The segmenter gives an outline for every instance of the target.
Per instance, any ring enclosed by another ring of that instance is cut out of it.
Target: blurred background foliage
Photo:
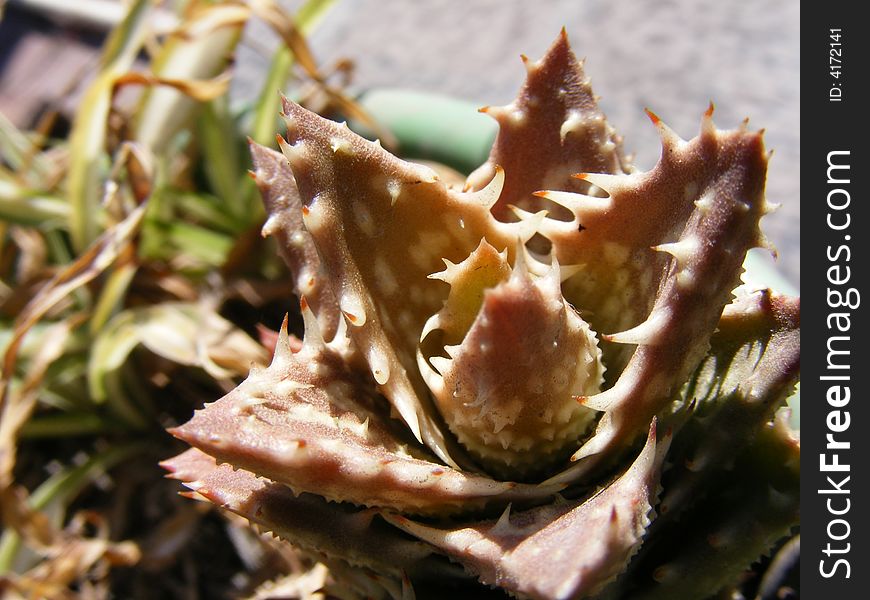
[[[322,113],[354,118],[376,132],[379,126],[341,89],[349,64],[320,69],[307,45],[306,35],[333,4],[333,0],[306,0],[290,12],[273,0],[150,2],[39,2],[23,2],[44,12],[111,26],[68,125],[56,111],[44,110],[32,129],[22,129],[0,113],[0,476],[3,529],[0,538],[0,595],[12,598],[260,597],[320,587],[312,563],[233,520],[179,496],[177,483],[165,480],[158,462],[180,450],[164,429],[187,419],[194,409],[232,389],[252,366],[270,360],[274,329],[294,304],[287,271],[268,241],[260,236],[264,210],[248,172],[247,137],[272,146],[278,129],[279,89],[292,89],[295,99]],[[228,98],[235,54],[244,28],[253,19],[268,25],[283,41],[263,79],[256,103],[232,108]]]

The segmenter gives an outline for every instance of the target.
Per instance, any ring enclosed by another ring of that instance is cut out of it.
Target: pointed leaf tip
[[[650,109],[648,108],[644,108],[645,112],[651,121],[655,126],[659,126],[661,124],[661,120],[659,116]]]

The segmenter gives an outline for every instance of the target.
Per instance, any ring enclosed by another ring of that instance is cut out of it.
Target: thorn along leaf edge
[[[799,300],[764,289],[734,298],[747,250],[767,244],[758,223],[773,207],[763,198],[768,156],[759,131],[717,129],[712,105],[702,114],[699,135],[684,141],[650,110],[646,111],[661,137],[662,157],[650,172],[637,171],[623,154],[621,140],[607,122],[563,30],[541,61],[524,60],[528,77],[514,103],[482,109],[500,124],[490,157],[460,188],[446,185],[432,168],[404,161],[337,124],[283,99],[284,136],[278,136],[280,153],[250,142],[254,178],[269,213],[262,234],[275,237],[293,275],[305,328],[302,347],[293,352],[284,323],[271,365],[254,369],[241,385],[170,432],[195,448],[163,464],[196,498],[223,506],[305,550],[379,575],[386,595],[434,580],[474,585],[449,565],[457,563],[480,584],[529,598],[641,597],[698,598],[737,581],[741,573],[797,524],[799,441],[777,415],[799,378]],[[729,514],[705,517],[726,480],[747,494]],[[708,544],[728,537],[727,531],[739,531],[746,544]],[[769,492],[785,513],[755,497]]]

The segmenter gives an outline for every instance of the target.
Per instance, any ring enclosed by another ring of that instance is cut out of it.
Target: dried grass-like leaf
[[[31,361],[23,382],[13,390],[10,389],[12,376],[11,365],[8,371],[4,368],[4,375],[1,384],[3,392],[9,396],[0,406],[0,492],[8,488],[13,480],[12,472],[16,458],[16,442],[19,431],[29,418],[36,405],[40,385],[50,364],[63,354],[65,345],[73,329],[81,323],[83,315],[79,314],[52,325],[45,338],[45,342],[39,349]],[[14,338],[10,348],[15,342]]]
[[[224,72],[217,76],[209,79],[186,79],[163,77],[157,75],[137,72],[131,72],[123,75],[117,80],[116,85],[126,85],[130,84],[154,86],[167,86],[175,89],[194,100],[202,102],[213,100],[222,96],[228,91],[231,78],[229,72]]]
[[[15,320],[12,336],[4,352],[2,377],[0,381],[0,412],[4,434],[0,438],[0,483],[7,484],[11,475],[11,469],[14,462],[14,440],[18,430],[32,411],[36,401],[36,385],[41,375],[33,381],[33,385],[13,393],[11,387],[14,371],[20,348],[27,333],[56,304],[106,270],[130,244],[142,220],[146,208],[142,205],[136,209],[123,221],[110,229],[97,240],[79,258],[59,272],[25,307]],[[60,352],[55,345],[44,346],[44,352]]]
[[[86,248],[98,235],[98,205],[101,195],[101,185],[108,161],[105,152],[109,113],[117,79],[130,68],[144,42],[150,3],[146,0],[137,0],[130,8],[123,22],[111,35],[102,58],[100,72],[86,91],[75,120],[70,139],[71,160],[67,187],[71,206],[70,229],[74,247],[79,250]]]
[[[246,374],[252,364],[266,365],[270,355],[265,348],[203,303],[164,303],[156,305],[129,309],[116,315],[96,337],[88,366],[88,380],[91,393],[96,401],[102,402],[124,392],[117,379],[119,371],[134,348],[141,344],[157,355],[181,365],[200,367],[217,379],[225,379]]]
[[[213,98],[228,82],[224,71],[250,14],[250,9],[242,4],[225,3],[203,6],[189,15],[180,28],[170,36],[152,63],[152,74],[132,76],[141,78],[141,82],[158,82],[164,84],[147,90],[135,112],[132,137],[157,154],[163,153],[178,132],[189,125],[195,113],[197,100]]]

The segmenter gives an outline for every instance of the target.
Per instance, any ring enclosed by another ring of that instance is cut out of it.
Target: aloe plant
[[[736,290],[747,250],[767,245],[758,221],[773,208],[763,197],[768,156],[760,132],[715,127],[712,104],[702,115],[699,135],[684,141],[649,111],[662,140],[661,161],[648,173],[634,169],[601,111],[563,31],[540,62],[526,61],[527,79],[517,99],[508,106],[483,108],[500,126],[489,159],[461,185],[449,185],[434,168],[398,159],[380,146],[285,99],[281,154],[252,142],[253,173],[269,214],[262,233],[275,237],[293,274],[305,330],[301,342],[282,327],[270,366],[253,369],[245,382],[171,432],[193,447],[163,465],[198,498],[224,507],[320,558],[344,597],[413,594],[430,586],[497,587],[513,596],[537,598],[704,598],[736,584],[740,574],[798,524],[799,440],[778,411],[795,388],[799,366],[799,300],[768,290]]]

